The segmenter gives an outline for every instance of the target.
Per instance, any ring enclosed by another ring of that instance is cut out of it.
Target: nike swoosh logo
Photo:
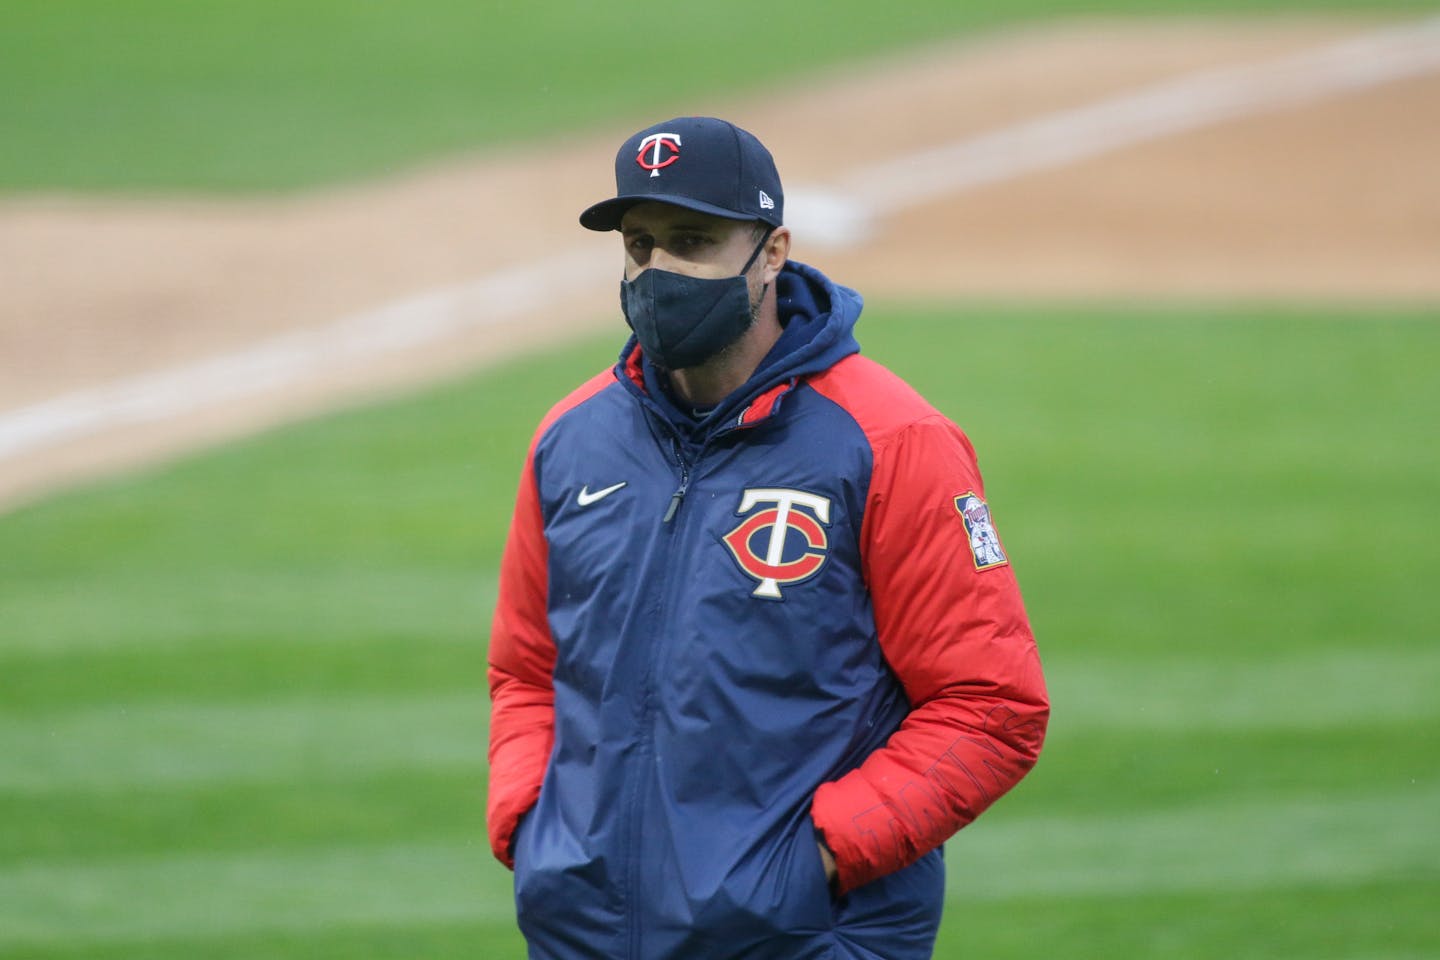
[[[588,484],[583,486],[576,499],[579,506],[588,506],[606,497],[627,485],[624,481],[591,493],[588,489]]]

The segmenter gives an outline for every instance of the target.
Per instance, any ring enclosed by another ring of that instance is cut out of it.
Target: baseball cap
[[[783,193],[772,155],[754,135],[726,121],[709,117],[683,117],[655,124],[629,137],[617,152],[615,163],[617,196],[593,205],[580,214],[580,225],[595,231],[618,230],[623,215],[633,205],[648,201],[664,202],[709,214],[739,220],[760,220],[777,227],[783,224]]]

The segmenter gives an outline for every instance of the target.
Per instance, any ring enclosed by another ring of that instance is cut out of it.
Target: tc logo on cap
[[[658,177],[660,170],[674,163],[679,159],[681,139],[679,134],[663,132],[649,135],[642,139],[636,159],[638,165],[650,171],[650,177]]]

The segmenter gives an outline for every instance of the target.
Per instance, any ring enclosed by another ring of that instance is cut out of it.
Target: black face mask
[[[749,329],[754,317],[745,274],[764,248],[770,234],[768,230],[737,276],[715,279],[696,278],[654,268],[645,269],[633,281],[623,280],[621,284],[621,309],[646,355],[654,363],[667,370],[683,369],[699,365],[736,341]]]

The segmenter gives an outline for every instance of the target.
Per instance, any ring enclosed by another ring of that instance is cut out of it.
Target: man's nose
[[[655,268],[669,272],[688,275],[692,273],[694,268],[693,264],[663,247],[656,245],[651,250],[645,266],[647,268]]]

